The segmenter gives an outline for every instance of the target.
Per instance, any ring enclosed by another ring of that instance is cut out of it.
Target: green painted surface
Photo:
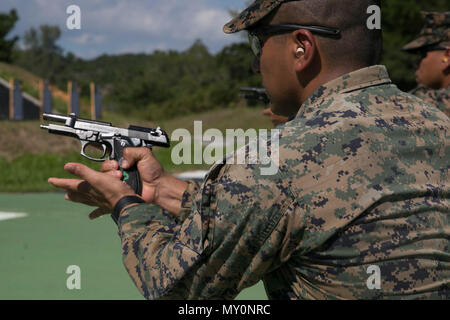
[[[62,193],[37,193],[33,194],[0,194],[0,212],[28,213],[27,217],[0,221],[0,299],[143,299],[125,270],[121,259],[120,242],[114,222],[107,216],[92,221],[88,219],[89,207],[66,201]],[[81,289],[68,290],[66,282],[71,275],[65,272],[70,265],[79,265],[81,272],[80,282]],[[241,292],[237,299],[267,299],[262,282]]]

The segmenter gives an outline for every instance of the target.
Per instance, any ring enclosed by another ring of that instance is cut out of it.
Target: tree
[[[24,44],[27,49],[36,51],[40,51],[47,54],[61,54],[62,50],[56,43],[61,36],[61,32],[58,26],[40,25],[39,32],[34,28],[32,27],[24,33]]]
[[[18,36],[14,36],[12,39],[8,40],[6,38],[7,36],[13,28],[15,24],[18,20],[18,16],[16,10],[12,9],[8,14],[0,13],[0,61],[11,62],[13,49],[15,44],[18,40]]]

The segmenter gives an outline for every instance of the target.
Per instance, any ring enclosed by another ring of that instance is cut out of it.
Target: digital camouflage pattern
[[[253,285],[263,279],[269,299],[378,299],[421,298],[450,299],[450,240],[449,209],[450,185],[448,177],[450,146],[449,133],[450,119],[415,96],[400,91],[391,82],[384,66],[373,66],[347,74],[320,87],[305,102],[294,119],[281,126],[279,146],[280,166],[276,175],[261,175],[260,165],[215,164],[202,184],[190,182],[183,196],[182,211],[176,219],[154,206],[141,204],[125,210],[119,219],[119,233],[122,242],[124,265],[140,291],[147,299],[232,299],[243,289]],[[380,289],[368,289],[367,282],[372,274],[366,271],[372,265],[380,267]]]
[[[435,106],[442,111],[448,116],[450,117],[450,88],[444,88],[437,90],[429,88],[422,86],[420,86],[409,92],[412,94],[419,97],[430,104]]]
[[[406,45],[402,49],[405,51],[414,51],[422,48],[427,46],[439,44],[445,47],[450,47],[450,11],[446,12],[421,12],[425,22],[424,26],[420,33],[419,37]]]
[[[282,3],[296,1],[302,1],[300,0],[257,0],[224,26],[223,29],[224,32],[229,34],[244,30],[252,26],[265,17],[282,4]]]

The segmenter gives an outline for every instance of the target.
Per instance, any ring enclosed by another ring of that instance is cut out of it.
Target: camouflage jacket
[[[448,116],[450,117],[450,87],[437,90],[432,89],[422,86],[420,86],[408,92],[419,97],[425,101],[435,106],[442,111]]]
[[[124,264],[140,292],[148,299],[232,299],[243,289],[263,280],[269,299],[336,299],[449,298],[450,272],[449,180],[449,118],[414,96],[401,92],[390,82],[385,66],[373,66],[347,74],[317,89],[301,107],[296,117],[281,127],[279,143],[279,170],[273,175],[262,175],[259,164],[218,164],[213,166],[202,184],[190,182],[183,196],[182,211],[177,219],[153,206],[141,204],[124,211],[119,219],[119,232],[122,242]]]

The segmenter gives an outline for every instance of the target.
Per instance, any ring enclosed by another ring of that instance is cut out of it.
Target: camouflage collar
[[[316,111],[319,107],[321,108],[326,105],[327,99],[328,97],[351,92],[382,84],[388,84],[392,83],[387,70],[385,66],[381,65],[376,65],[357,70],[353,72],[346,74],[327,83],[318,88],[303,104],[300,108],[296,116],[296,117],[303,116],[307,113]]]

